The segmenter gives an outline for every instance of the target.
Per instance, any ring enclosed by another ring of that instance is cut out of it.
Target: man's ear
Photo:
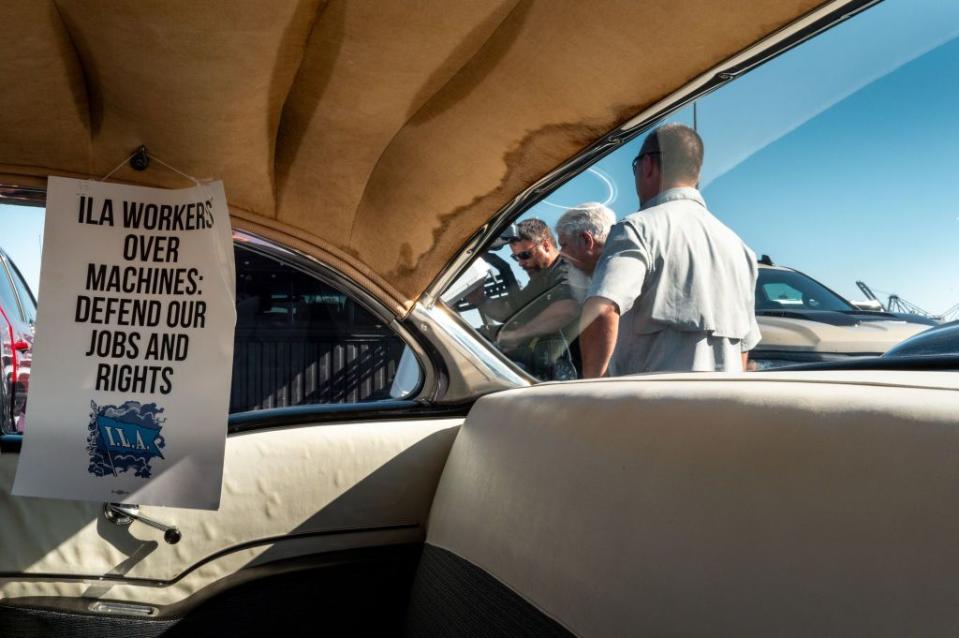
[[[582,240],[586,249],[591,250],[595,247],[596,243],[595,239],[590,232],[582,232],[581,235]]]
[[[657,166],[655,161],[653,159],[651,154],[645,154],[641,160],[641,169],[644,176],[648,178],[652,177],[653,173]]]

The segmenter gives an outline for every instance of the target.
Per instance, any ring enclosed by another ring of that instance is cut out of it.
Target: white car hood
[[[926,330],[930,326],[899,320],[864,321],[854,325],[832,325],[817,321],[785,317],[757,316],[762,338],[756,350],[811,351],[842,354],[881,354],[899,342],[919,332]]]

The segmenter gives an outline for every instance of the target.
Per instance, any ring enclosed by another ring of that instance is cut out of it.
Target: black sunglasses
[[[523,260],[527,260],[531,258],[534,252],[530,250],[526,250],[518,253],[511,254],[512,259],[518,262],[518,261]]]

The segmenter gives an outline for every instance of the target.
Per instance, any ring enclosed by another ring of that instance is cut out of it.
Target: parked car
[[[783,369],[788,371],[873,370],[938,370],[959,371],[959,320],[943,324],[937,325],[904,340],[880,356],[862,357],[850,357],[819,362],[790,365]]]
[[[953,74],[954,3],[793,0],[638,2],[193,2],[107,3],[60,0],[3,4],[0,65],[10,86],[0,96],[0,201],[44,205],[46,175],[82,176],[166,189],[186,183],[175,171],[223,179],[248,278],[238,269],[239,327],[220,505],[215,511],[62,500],[13,496],[10,487],[31,434],[0,436],[0,636],[300,636],[773,636],[951,636],[958,625],[959,375],[925,369],[678,374],[539,383],[441,300],[512,221],[540,205],[557,214],[570,203],[558,194],[599,157],[621,168],[613,198],[628,193],[632,160],[645,132],[669,116],[718,133],[734,147],[716,148],[715,201],[737,172],[749,178],[738,193],[766,228],[786,190],[794,210],[861,215],[922,236],[927,209],[941,224],[955,167]],[[842,341],[808,313],[849,316],[819,291],[795,297],[781,284],[771,296],[795,354]],[[389,379],[399,344],[416,380],[395,395]],[[865,224],[844,216],[841,224],[883,261],[899,257],[860,238]],[[842,171],[827,162],[855,147],[869,159]],[[931,101],[936,135],[926,135],[927,118],[896,110]],[[743,101],[705,106],[759,76],[770,84],[746,85]],[[891,184],[895,211],[879,210],[872,192]],[[859,318],[848,330],[888,334],[892,328]],[[143,143],[159,162],[123,163]],[[949,257],[954,237],[943,231],[944,243],[920,249]],[[764,129],[765,104],[787,115]],[[83,443],[89,422],[63,423]],[[790,58],[834,35],[832,48]],[[196,462],[171,469],[201,480]],[[819,193],[832,179],[843,198]],[[486,281],[479,271],[460,295]],[[793,241],[790,226],[770,229]],[[885,97],[895,110],[870,108]],[[913,204],[931,195],[938,206]]]
[[[760,263],[756,292],[756,314],[763,339],[750,354],[750,367],[756,371],[801,363],[844,360],[851,357],[878,356],[900,342],[935,325],[935,321],[915,315],[900,315],[879,311],[863,310],[814,279],[794,269]]]
[[[923,356],[959,355],[959,321],[953,321],[930,328],[911,337],[901,342],[886,352],[883,356],[887,358]]]
[[[0,247],[0,358],[2,362],[4,391],[9,400],[0,410],[0,433],[7,431],[23,432],[29,384],[36,313],[36,300],[26,281],[10,257]]]

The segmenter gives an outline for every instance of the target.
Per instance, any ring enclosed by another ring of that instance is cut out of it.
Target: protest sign
[[[13,490],[16,495],[213,509],[219,505],[230,388],[235,317],[235,277],[230,222],[221,181],[181,190],[168,190],[53,177],[49,178],[37,322],[25,434]]]

